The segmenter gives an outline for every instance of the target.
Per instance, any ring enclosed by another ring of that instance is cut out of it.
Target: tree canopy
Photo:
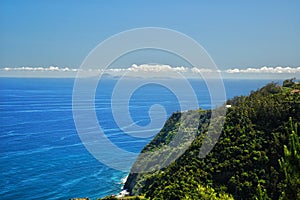
[[[299,187],[300,181],[300,146],[299,139],[300,107],[300,95],[297,91],[300,86],[292,79],[283,82],[282,86],[275,83],[271,83],[247,96],[234,97],[225,103],[232,106],[227,109],[224,126],[218,142],[210,153],[204,158],[199,157],[199,151],[208,129],[211,111],[198,110],[185,113],[185,120],[179,120],[183,113],[174,113],[157,136],[144,148],[142,152],[153,151],[170,142],[180,127],[184,125],[187,136],[189,132],[189,124],[194,122],[195,112],[200,113],[200,122],[197,135],[187,150],[176,160],[166,167],[161,169],[157,165],[157,170],[150,173],[131,173],[124,186],[133,194],[142,194],[151,199],[269,199],[300,199],[300,191]],[[153,157],[138,159],[133,167],[138,167],[153,162]],[[177,148],[167,150],[171,153]]]

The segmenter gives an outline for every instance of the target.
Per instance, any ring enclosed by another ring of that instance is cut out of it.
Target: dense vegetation
[[[153,172],[143,173],[130,173],[125,186],[133,195],[143,194],[150,199],[254,199],[300,199],[300,145],[299,141],[300,105],[300,85],[291,80],[283,81],[283,86],[271,83],[247,96],[234,97],[226,103],[232,105],[227,111],[221,137],[211,152],[204,159],[198,156],[201,145],[207,133],[210,115],[211,111],[191,111],[184,113],[174,113],[167,122],[159,134],[146,146],[142,152],[153,152],[169,144],[175,136],[180,127],[189,139],[195,116],[200,117],[198,132],[188,149],[178,158],[165,168],[160,169],[159,163],[154,161],[161,158],[160,155],[138,158],[133,168],[147,166],[154,162]],[[173,157],[171,152],[178,151],[177,147],[172,149],[167,148],[162,152]],[[185,120],[178,120],[184,115]],[[160,162],[167,162],[166,157]]]

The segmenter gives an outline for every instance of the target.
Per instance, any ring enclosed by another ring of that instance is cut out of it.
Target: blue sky
[[[100,42],[112,35],[128,29],[151,26],[169,28],[179,31],[193,38],[205,48],[214,60],[220,69],[236,68],[245,69],[249,67],[276,66],[288,66],[295,67],[300,66],[300,11],[300,1],[295,0],[285,1],[214,1],[161,1],[155,0],[135,1],[68,0],[28,0],[24,1],[16,0],[0,0],[0,67],[43,66],[47,67],[51,65],[74,68],[79,67],[86,55]]]

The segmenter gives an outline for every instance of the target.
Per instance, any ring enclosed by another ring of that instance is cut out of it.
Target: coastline
[[[129,172],[126,176],[121,179],[121,182],[122,186],[121,188],[123,191],[124,187],[124,186],[128,178],[129,174]]]

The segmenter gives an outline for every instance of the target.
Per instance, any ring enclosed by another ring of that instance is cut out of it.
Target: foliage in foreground
[[[283,186],[283,190],[281,199],[300,199],[300,144],[298,132],[298,125],[297,123],[293,124],[291,118],[290,121],[290,130],[288,146],[284,145],[284,155],[279,161],[280,166],[284,173],[285,177]]]

